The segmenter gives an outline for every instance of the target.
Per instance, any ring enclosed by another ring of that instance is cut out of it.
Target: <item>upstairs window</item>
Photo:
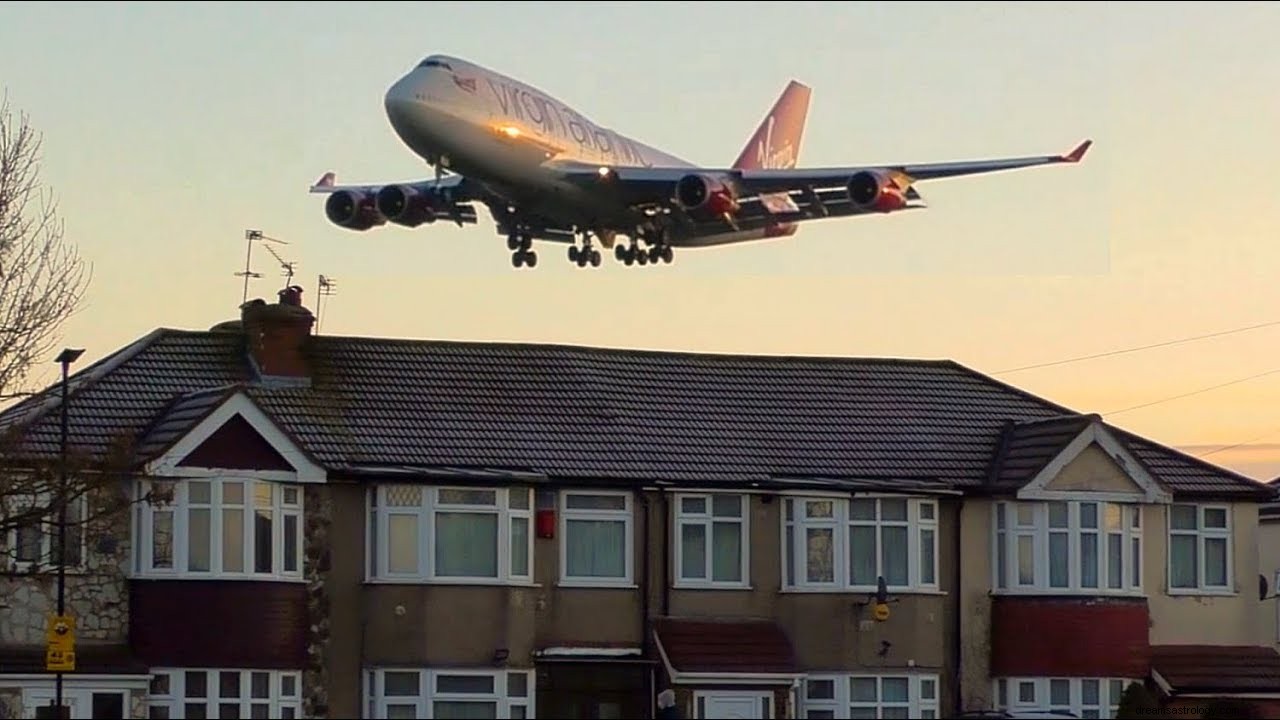
[[[997,592],[1043,594],[1079,593],[1084,594],[1141,594],[1142,548],[1141,505],[1092,501],[1052,501],[1048,502],[999,502],[994,505],[994,536],[995,554],[993,584]]]
[[[748,521],[749,496],[737,494],[710,494],[706,495],[677,495],[675,499],[677,541],[674,545],[677,587],[716,586],[745,587],[749,584]]]
[[[302,579],[302,533],[303,489],[300,485],[241,479],[202,479],[198,480],[158,480],[139,482],[139,526],[134,563],[142,576],[230,579]]]
[[[938,590],[937,558],[938,506],[935,500],[894,497],[860,497],[849,499],[795,497],[784,499],[784,586],[789,589],[855,591],[875,591],[880,577],[884,578],[888,588],[898,590]]]
[[[565,585],[592,586],[630,586],[633,582],[634,551],[632,533],[632,499],[629,492],[585,491],[567,491],[562,494],[561,529],[561,583]]]
[[[532,582],[531,506],[531,490],[527,488],[432,487],[417,485],[381,485],[373,490],[369,519],[370,577],[379,581],[476,583]]]
[[[0,553],[0,558],[7,558],[8,565],[14,572],[47,572],[56,570],[60,561],[58,504],[55,495],[42,492],[32,496],[15,492],[3,500],[7,505],[7,517],[11,526],[4,540],[6,551]],[[88,503],[85,495],[75,495],[73,490],[69,490],[66,517],[65,545],[66,549],[66,570],[81,570],[85,568],[85,531]],[[7,563],[0,559],[0,568]]]
[[[1201,505],[1177,504],[1169,507],[1169,586],[1172,591],[1230,591],[1233,586],[1231,554],[1231,536],[1230,507],[1225,505]]]

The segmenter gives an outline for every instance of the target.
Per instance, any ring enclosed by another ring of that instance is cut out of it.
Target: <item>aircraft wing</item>
[[[773,169],[752,169],[677,167],[629,167],[605,168],[576,164],[563,166],[562,170],[568,177],[584,183],[612,181],[618,185],[618,191],[627,201],[637,203],[661,203],[670,200],[675,183],[689,174],[704,174],[725,179],[736,185],[742,197],[783,193],[798,193],[846,185],[855,174],[865,171],[877,171],[889,174],[902,190],[908,190],[915,181],[972,175],[1052,164],[1079,162],[1093,143],[1086,139],[1067,154],[919,164],[888,164],[842,167]]]
[[[453,190],[458,201],[465,201],[477,198],[466,198],[459,195],[458,191],[466,188],[467,184],[464,177],[460,175],[446,175],[437,180],[418,180],[400,183],[353,184],[345,185],[336,184],[336,174],[331,171],[326,173],[309,188],[309,192],[325,194],[343,191],[352,191],[372,194],[377,192],[387,185],[406,185],[420,192],[425,192],[431,190]]]

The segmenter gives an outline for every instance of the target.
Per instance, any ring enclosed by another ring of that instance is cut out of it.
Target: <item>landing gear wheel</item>
[[[525,257],[525,261],[530,268],[536,267],[537,263],[537,256],[536,252],[527,249],[524,253]]]
[[[627,258],[627,254],[626,249],[623,245],[619,244],[614,247],[614,253],[617,260],[621,262],[625,262]]]
[[[590,255],[590,262],[593,267],[599,267],[602,261],[602,257],[600,252],[596,249],[592,249]]]
[[[523,265],[524,257],[523,252],[518,251],[512,253],[512,264],[514,268],[519,268]]]
[[[580,265],[579,259],[580,255],[579,250],[576,245],[570,245],[568,249],[568,257],[571,262],[576,262]]]
[[[507,245],[508,249],[514,251],[518,249],[519,245],[519,241],[516,234],[513,233],[508,235],[507,241]]]
[[[661,250],[661,257],[664,263],[669,264],[673,263],[673,251],[670,245],[664,245]]]
[[[639,265],[643,266],[647,264],[648,260],[648,254],[645,250],[641,249],[637,251],[636,261]]]

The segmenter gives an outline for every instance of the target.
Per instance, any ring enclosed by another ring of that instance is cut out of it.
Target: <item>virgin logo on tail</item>
[[[789,142],[785,143],[782,148],[775,150],[773,146],[773,132],[775,125],[775,117],[771,114],[768,119],[764,138],[757,144],[756,163],[760,169],[786,169],[794,167],[796,163],[796,156],[793,144]]]

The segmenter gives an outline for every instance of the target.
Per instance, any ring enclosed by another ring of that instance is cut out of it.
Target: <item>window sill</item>
[[[1144,599],[1149,596],[1143,591],[1124,591],[1084,589],[1040,588],[1029,588],[1015,589],[1006,588],[990,590],[988,595],[1006,597],[1056,597],[1079,598],[1117,598]]]
[[[508,581],[489,578],[474,579],[448,578],[441,579],[418,577],[416,578],[367,578],[363,581],[365,585],[410,585],[433,586],[476,587],[506,587],[539,588],[543,586],[539,583],[522,580]]]
[[[152,580],[206,582],[266,582],[292,584],[304,584],[308,581],[302,575],[289,577],[265,575],[258,576],[240,575],[219,575],[184,573],[163,574],[159,573],[130,573],[126,579],[131,580]]]
[[[574,589],[638,590],[638,585],[632,582],[622,581],[562,579],[557,584],[557,588]]]
[[[821,587],[815,588],[794,588],[782,587],[779,592],[783,594],[833,594],[856,595],[873,595],[877,592],[877,588],[841,588],[837,587],[825,588]],[[939,589],[927,588],[897,589],[890,587],[887,592],[892,596],[905,595],[934,596],[945,596],[949,594]]]
[[[748,584],[734,583],[694,583],[686,581],[671,585],[673,590],[690,591],[727,591],[734,592],[751,591],[756,588]]]
[[[1173,597],[1230,597],[1232,598],[1240,596],[1238,592],[1226,588],[1216,589],[1210,588],[1206,589],[1200,588],[1179,588],[1175,589],[1171,588],[1166,591],[1167,595]]]

